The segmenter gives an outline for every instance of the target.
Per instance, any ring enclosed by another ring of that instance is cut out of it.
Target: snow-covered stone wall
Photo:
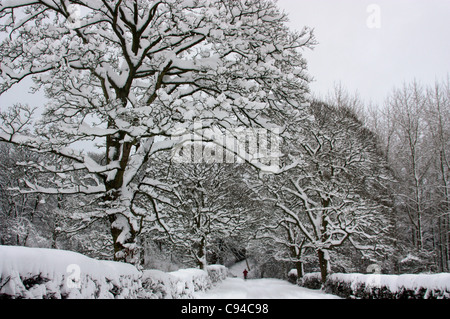
[[[217,282],[227,278],[227,267],[217,265],[209,266],[206,271],[195,269],[185,269],[170,273],[166,273],[155,270],[140,271],[132,265],[117,262],[96,260],[74,252],[58,250],[7,246],[0,246],[0,298],[51,299],[133,299],[143,298],[150,299],[175,298],[191,298],[194,292],[207,290]]]
[[[353,299],[450,299],[450,273],[432,274],[412,274],[396,275],[374,274],[360,274],[358,273],[344,274],[337,273],[329,275],[323,289],[328,293],[336,295],[341,297]],[[312,273],[304,276],[300,282],[302,286],[313,289],[320,283],[320,273]]]

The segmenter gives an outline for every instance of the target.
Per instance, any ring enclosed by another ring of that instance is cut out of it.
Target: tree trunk
[[[119,214],[111,215],[110,214],[109,218],[111,225],[111,233],[113,241],[114,255],[114,261],[124,262],[129,263],[136,265],[140,262],[140,255],[137,243],[137,235],[135,230],[131,226],[127,218]]]
[[[442,232],[443,236],[441,246],[442,244],[443,264],[443,271],[450,271],[449,258],[449,249],[450,245],[449,241],[450,237],[449,225],[450,209],[450,199],[448,183],[446,175],[445,163],[447,162],[447,157],[444,150],[440,150],[440,168],[441,172],[442,184],[444,192],[444,205],[442,220]]]
[[[205,270],[207,265],[206,252],[206,237],[202,237],[198,248],[195,256],[197,263],[198,267],[203,270]]]
[[[319,265],[321,274],[321,279],[323,284],[325,283],[328,275],[329,269],[329,261],[328,252],[325,251],[320,249],[318,252]]]
[[[295,264],[297,272],[297,278],[299,279],[303,277],[304,276],[303,263],[299,261],[295,262]]]
[[[252,271],[251,270],[250,266],[248,262],[248,258],[245,259],[248,271]]]
[[[108,136],[106,141],[107,149],[107,165],[115,162],[119,162],[119,167],[115,173],[114,178],[105,182],[106,189],[108,195],[103,198],[107,207],[121,206],[123,204],[121,198],[121,192],[124,185],[124,175],[126,170],[133,145],[133,142],[124,142],[126,136],[126,132],[119,132],[116,137]],[[114,254],[114,260],[138,265],[140,261],[140,255],[137,243],[137,239],[138,231],[133,226],[133,221],[131,221],[125,215],[118,213],[113,214],[108,214],[111,225],[111,233],[113,242]],[[131,210],[131,207],[124,207],[122,208]],[[108,128],[114,128],[110,123]]]
[[[55,229],[54,228],[52,235],[52,241],[51,248],[53,249],[57,249],[57,239],[59,234],[57,230]]]

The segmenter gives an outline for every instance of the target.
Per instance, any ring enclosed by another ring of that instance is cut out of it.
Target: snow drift
[[[0,246],[0,298],[25,299],[133,299],[144,298],[148,299],[175,298],[190,298],[193,292],[209,289],[217,282],[226,278],[227,274],[226,267],[217,265],[209,266],[207,271],[196,269],[185,269],[170,273],[153,270],[141,272],[133,265],[117,262],[96,260],[74,252],[58,250],[9,246]]]

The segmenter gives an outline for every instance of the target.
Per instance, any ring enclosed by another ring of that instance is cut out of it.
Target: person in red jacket
[[[244,275],[244,279],[247,280],[247,276],[248,272],[247,269],[244,269],[243,273]]]

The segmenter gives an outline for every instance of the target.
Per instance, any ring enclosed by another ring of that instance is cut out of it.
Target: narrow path
[[[196,298],[203,299],[340,299],[339,297],[325,293],[321,291],[306,289],[282,280],[274,279],[254,279],[244,280],[240,278],[227,278],[226,280],[219,284],[214,288],[206,292],[200,292],[195,295]]]

